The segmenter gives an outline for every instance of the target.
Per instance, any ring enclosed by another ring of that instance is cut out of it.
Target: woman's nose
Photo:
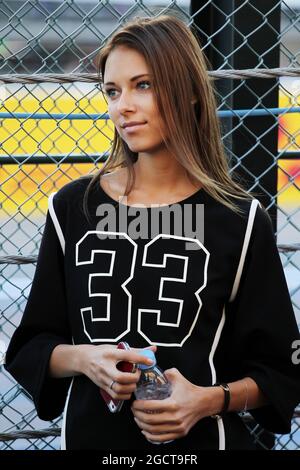
[[[123,91],[120,96],[118,102],[118,111],[121,113],[125,111],[132,110],[135,108],[134,101],[133,103],[133,98],[130,94],[130,92]]]

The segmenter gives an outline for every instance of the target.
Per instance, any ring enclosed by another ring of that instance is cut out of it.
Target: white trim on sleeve
[[[256,212],[258,205],[261,206],[260,202],[255,198],[251,203],[249,213],[247,226],[246,230],[242,249],[239,263],[234,282],[231,295],[229,301],[232,302],[235,298],[238,290],[243,269],[247,252],[252,231]]]
[[[49,212],[55,228],[63,253],[64,255],[65,253],[65,239],[54,208],[53,201],[53,197],[55,196],[56,192],[50,195],[48,199],[48,206]]]

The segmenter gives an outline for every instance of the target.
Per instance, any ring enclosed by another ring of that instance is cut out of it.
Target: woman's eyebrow
[[[130,82],[132,82],[136,80],[141,77],[145,76],[149,76],[151,74],[146,73],[145,74],[141,74],[133,77],[131,79],[130,77]],[[113,82],[107,82],[103,84],[106,86],[107,85],[115,85],[115,83]]]

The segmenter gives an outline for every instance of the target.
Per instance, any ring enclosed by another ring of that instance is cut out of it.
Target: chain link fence
[[[35,268],[35,262],[44,225],[48,196],[73,179],[96,170],[105,159],[113,136],[113,126],[108,118],[106,104],[101,95],[95,74],[95,58],[106,39],[123,23],[135,16],[155,16],[167,13],[176,14],[198,32],[203,48],[211,60],[219,102],[219,113],[222,120],[224,142],[232,168],[244,178],[249,189],[258,193],[275,219],[274,226],[297,320],[300,325],[300,195],[300,0],[273,1],[241,0],[190,1],[86,0],[0,0],[0,237],[1,242],[0,261],[1,274],[0,297],[1,310],[0,327],[0,357],[4,358],[5,349],[14,330],[19,323],[29,292]],[[0,365],[0,449],[59,449],[60,418],[46,425],[38,419],[29,396],[14,381]],[[295,413],[291,435],[273,437],[246,419],[256,438],[258,448],[295,449],[300,448],[300,429],[299,412]]]

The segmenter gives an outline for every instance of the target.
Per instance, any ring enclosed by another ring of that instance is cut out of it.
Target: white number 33
[[[192,332],[197,322],[202,303],[199,293],[206,287],[209,253],[199,240],[180,236],[160,234],[145,244],[138,244],[125,233],[115,232],[89,231],[76,243],[76,262],[78,282],[86,283],[87,289],[86,303],[80,310],[84,332],[91,342],[118,342],[133,329],[149,343],[164,346],[182,346]],[[196,244],[195,249],[185,249],[192,244]]]

